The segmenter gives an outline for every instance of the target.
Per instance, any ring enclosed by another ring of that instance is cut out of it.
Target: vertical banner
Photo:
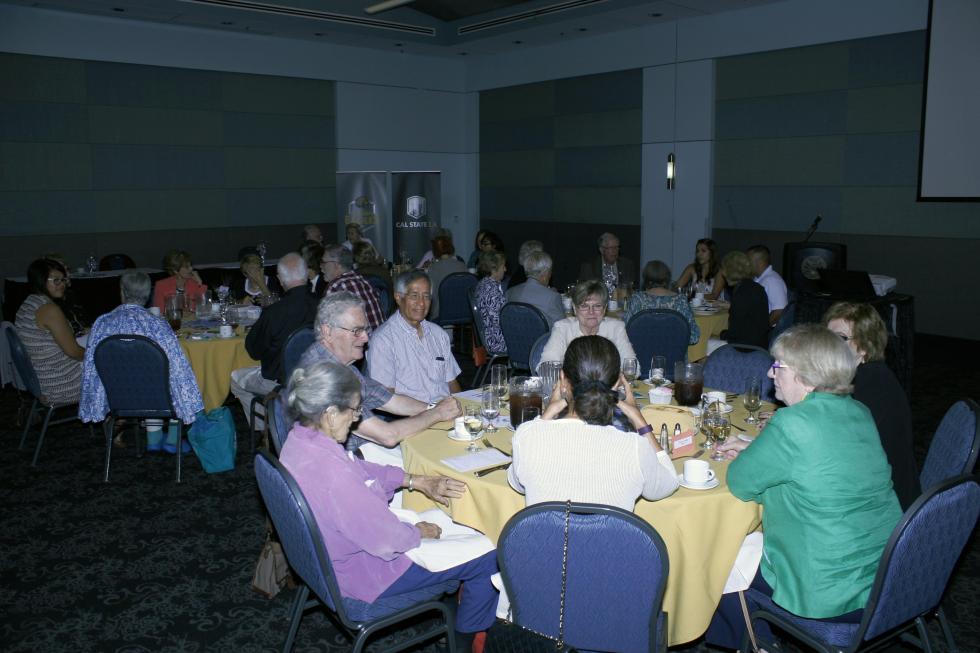
[[[371,241],[379,254],[383,257],[391,258],[390,219],[390,208],[386,172],[336,172],[336,193],[338,222],[338,233],[336,243],[347,241],[346,226],[353,223],[360,225],[363,237]]]
[[[407,256],[413,262],[417,262],[431,248],[431,240],[441,221],[441,200],[440,171],[416,171],[414,172],[391,172],[393,237],[393,254],[396,260],[400,262]]]

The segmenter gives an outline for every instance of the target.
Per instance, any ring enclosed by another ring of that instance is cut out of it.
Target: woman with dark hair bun
[[[67,404],[78,403],[81,385],[81,363],[86,352],[75,339],[72,327],[58,303],[64,296],[68,279],[66,270],[62,264],[52,259],[37,259],[30,264],[26,275],[33,292],[24,301],[17,312],[15,320],[16,331],[28,354],[39,380],[42,392],[48,401],[54,404]]]
[[[527,505],[556,500],[606,504],[632,511],[639,495],[649,500],[661,499],[673,493],[679,485],[670,457],[660,449],[652,432],[636,405],[632,392],[627,390],[625,399],[620,399],[618,388],[630,388],[620,372],[620,358],[616,345],[602,336],[583,336],[572,341],[566,351],[560,376],[546,410],[540,419],[521,424],[513,439],[513,462],[508,472],[508,479],[516,490],[526,495]],[[621,432],[611,424],[616,406],[628,418],[637,433]]]

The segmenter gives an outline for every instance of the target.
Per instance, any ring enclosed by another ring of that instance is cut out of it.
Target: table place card
[[[454,397],[461,400],[469,400],[479,402],[482,400],[482,388],[468,390],[459,392],[452,395]]]
[[[693,455],[695,448],[695,437],[696,433],[693,428],[682,432],[672,437],[672,445],[671,458],[675,459],[688,456]]]
[[[480,451],[444,459],[441,462],[456,471],[465,473],[503,464],[508,462],[512,459],[498,450],[486,448]]]

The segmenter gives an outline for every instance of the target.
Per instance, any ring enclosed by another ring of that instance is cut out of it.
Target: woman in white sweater
[[[618,387],[629,387],[620,372],[620,358],[615,344],[601,336],[582,336],[572,341],[567,348],[560,377],[547,408],[541,418],[521,425],[513,438],[513,462],[508,472],[509,481],[516,490],[526,495],[527,505],[550,501],[572,501],[611,505],[632,511],[639,495],[649,500],[657,500],[672,494],[678,487],[677,477],[668,455],[661,450],[629,391],[625,400],[619,400]],[[636,429],[636,433],[621,432],[612,425],[613,412],[617,404]]]

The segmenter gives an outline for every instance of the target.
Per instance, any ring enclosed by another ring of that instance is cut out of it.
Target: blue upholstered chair
[[[291,428],[292,422],[288,417],[284,394],[282,392],[268,403],[269,410],[269,417],[268,421],[270,437],[269,441],[270,447],[275,456],[278,458],[285,443]]]
[[[106,392],[109,414],[104,423],[106,449],[104,481],[108,482],[111,462],[113,426],[116,420],[121,418],[175,420],[179,426],[176,454],[176,482],[180,483],[181,476],[183,424],[177,417],[171,398],[169,360],[166,354],[158,344],[145,336],[117,334],[106,338],[97,345],[94,354],[95,367]],[[137,455],[140,455],[141,438],[137,436]]]
[[[666,359],[666,368],[665,373],[669,380],[673,380],[675,362],[686,360],[688,344],[690,336],[690,328],[684,316],[676,311],[665,309],[645,309],[632,316],[626,326],[627,335],[636,353],[641,369],[641,377],[649,376],[650,361],[654,355],[663,355]]]
[[[964,474],[971,474],[976,464],[980,445],[980,430],[977,417],[978,409],[977,404],[971,399],[963,399],[952,405],[945,414],[938,427],[930,445],[920,476],[920,485],[924,491],[945,480]]]
[[[775,401],[773,381],[767,375],[773,361],[769,353],[762,348],[746,345],[727,344],[721,347],[708,356],[704,370],[704,386],[711,389],[742,394],[747,388],[750,380],[758,378],[761,382],[761,394],[763,401]]]
[[[58,404],[48,401],[41,391],[40,383],[28,354],[24,348],[13,324],[9,322],[3,322],[3,329],[15,370],[28,391],[32,396],[32,405],[26,417],[24,428],[19,445],[19,450],[24,448],[30,428],[36,414],[46,410],[32,460],[31,465],[36,466],[48,427],[73,421],[78,419],[77,410],[73,411],[71,415],[52,421],[51,418],[55,410],[65,408],[76,407],[78,403]]]
[[[795,324],[796,308],[797,304],[795,300],[791,300],[784,309],[776,323],[770,330],[769,337],[769,345],[771,346],[777,336],[787,329]]]
[[[541,357],[546,344],[551,335],[550,331],[540,335],[534,342],[532,346],[529,361],[530,368],[533,374],[537,374],[537,368],[541,361]]]
[[[569,645],[581,650],[624,651],[666,651],[666,615],[661,608],[669,567],[667,550],[660,536],[650,525],[629,512],[610,506],[571,503],[568,541],[564,639]],[[513,621],[520,625],[557,638],[559,630],[563,537],[566,503],[548,502],[528,507],[513,516],[505,526],[498,542],[498,560],[505,586],[511,602]]]
[[[468,272],[459,272],[446,275],[439,287],[439,315],[435,321],[441,326],[457,325],[459,326],[471,324],[472,319],[470,308],[467,301],[467,293],[470,289],[475,288],[478,282],[476,276]]]
[[[496,361],[507,358],[507,352],[495,352],[491,351],[487,348],[485,335],[485,326],[480,309],[476,301],[475,286],[467,290],[467,297],[469,302],[471,313],[471,319],[475,327],[477,344],[486,350],[487,359],[484,364],[476,368],[471,386],[476,387],[480,387],[483,383],[488,372]]]
[[[306,350],[315,342],[316,338],[313,328],[309,327],[301,327],[293,332],[287,339],[282,350],[282,361],[283,377],[284,383],[288,383],[290,377]]]
[[[304,611],[318,605],[328,608],[328,614],[346,635],[353,638],[353,651],[357,653],[363,650],[369,638],[379,630],[423,613],[437,613],[442,617],[438,622],[390,650],[401,650],[441,635],[446,635],[451,653],[455,651],[452,614],[440,598],[443,594],[455,591],[459,584],[453,581],[396,596],[382,598],[370,603],[342,596],[321,534],[303,493],[287,470],[269,452],[261,451],[255,457],[255,471],[260,492],[276,530],[289,565],[301,583],[294,598],[290,612],[290,625],[283,648],[284,653],[290,652]]]
[[[374,289],[378,299],[380,307],[385,317],[390,316],[392,311],[393,299],[384,280],[376,275],[368,274],[362,275]]]
[[[511,370],[534,371],[530,364],[530,357],[532,348],[536,340],[542,335],[550,333],[550,324],[540,309],[530,304],[518,302],[508,302],[502,308],[499,316],[500,326],[507,348]]]
[[[905,513],[886,544],[861,622],[857,624],[835,623],[801,618],[782,609],[768,597],[750,588],[746,597],[762,607],[752,612],[752,619],[772,623],[814,649],[828,653],[849,652],[880,644],[914,627],[918,635],[918,643],[926,652],[932,649],[924,619],[937,609],[955,565],[970,538],[980,512],[980,487],[971,476],[961,476],[935,486],[924,493]],[[948,624],[941,619],[947,650],[955,650]],[[747,650],[745,641],[741,650]]]

